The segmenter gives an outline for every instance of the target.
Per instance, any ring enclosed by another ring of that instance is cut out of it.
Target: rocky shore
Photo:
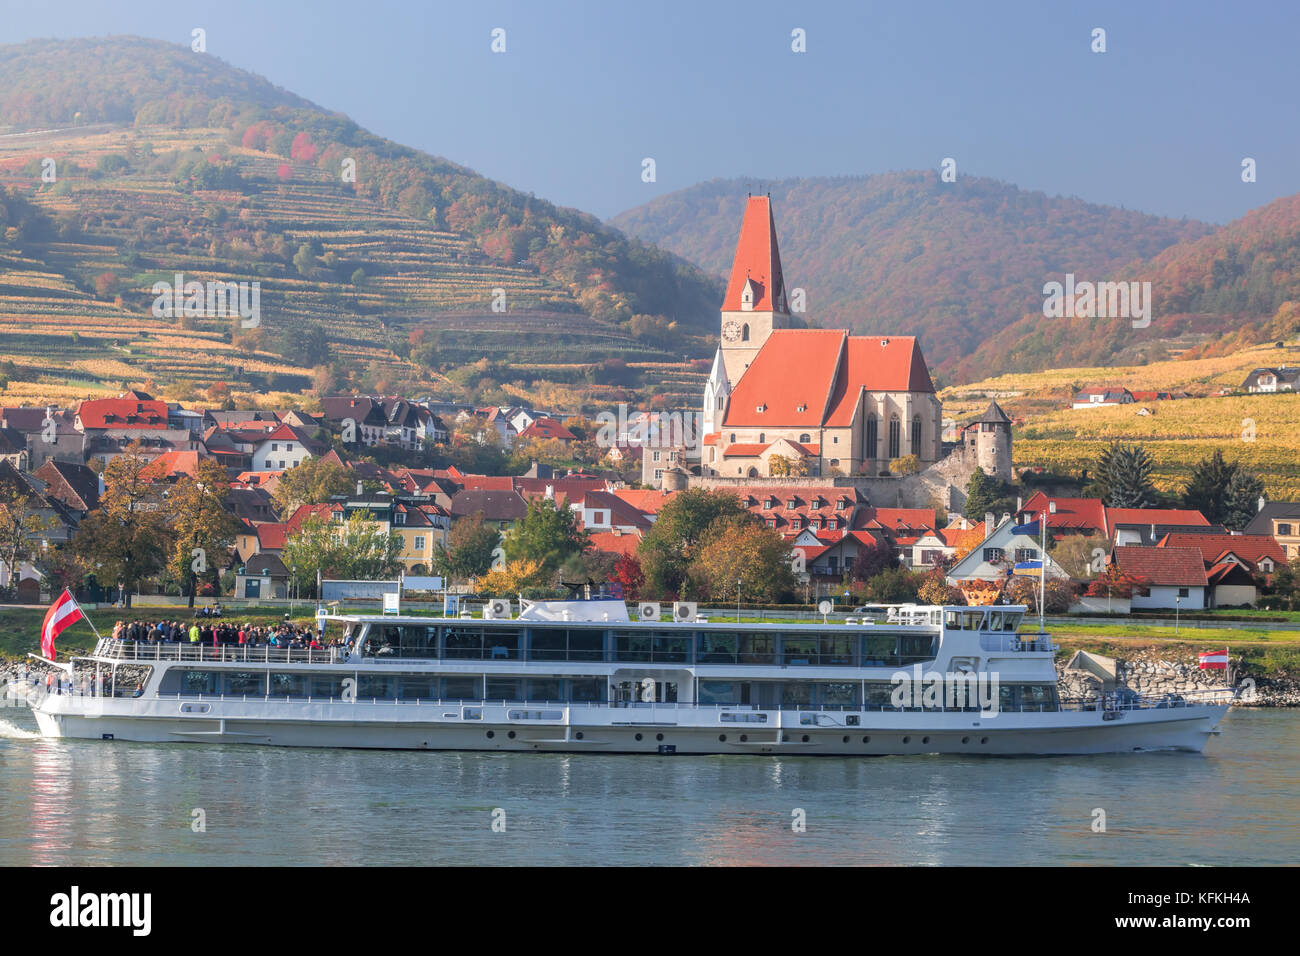
[[[1201,669],[1194,653],[1188,657],[1171,656],[1166,649],[1150,648],[1136,652],[1130,659],[1116,659],[1117,684],[1143,695],[1180,694],[1228,687],[1228,674],[1221,670]],[[1245,691],[1234,702],[1233,706],[1252,707],[1300,707],[1300,680],[1283,672],[1272,674],[1255,673],[1244,667],[1241,658],[1233,656],[1231,673],[1236,686],[1253,680],[1254,692]],[[1068,656],[1058,660],[1056,664],[1062,697],[1095,700],[1100,682],[1096,677],[1083,671],[1067,669]]]

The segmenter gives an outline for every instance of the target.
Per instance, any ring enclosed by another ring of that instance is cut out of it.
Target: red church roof
[[[741,298],[747,279],[753,282],[755,294],[752,311],[789,313],[774,222],[769,196],[749,197],[746,207],[730,278],[722,307],[722,311],[741,311]]]
[[[167,425],[167,407],[165,402],[158,400],[139,400],[132,398],[86,400],[81,402],[76,413],[83,428],[98,429],[165,429]]]

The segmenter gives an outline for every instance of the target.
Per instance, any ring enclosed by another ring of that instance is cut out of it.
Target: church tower
[[[774,329],[788,328],[790,316],[770,198],[750,196],[747,202],[736,252],[721,312],[721,353],[726,378],[731,385],[738,382]]]
[[[725,418],[726,407],[731,393],[731,385],[727,375],[722,350],[718,348],[705,388],[704,395],[703,414],[701,422],[701,437],[720,431]]]

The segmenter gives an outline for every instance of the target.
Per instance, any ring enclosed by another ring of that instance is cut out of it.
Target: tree
[[[1085,535],[1071,534],[1058,541],[1048,535],[1049,556],[1073,578],[1082,578],[1091,577],[1100,566],[1096,552],[1100,550],[1102,560],[1109,549],[1109,540],[1104,535],[1098,533]]]
[[[314,277],[316,270],[316,258],[309,243],[302,243],[295,254],[292,261],[300,275],[307,278]]]
[[[1037,577],[1019,576],[1011,578],[1004,590],[1004,595],[1011,604],[1024,604],[1033,615],[1038,613],[1040,590],[1040,582]],[[1058,578],[1049,577],[1042,588],[1045,592],[1045,601],[1046,613],[1057,614],[1066,613],[1075,600],[1075,592],[1068,582]]]
[[[294,513],[301,505],[323,503],[333,495],[350,493],[353,486],[353,478],[349,470],[332,460],[314,457],[305,460],[299,465],[282,473],[271,498],[280,515],[287,517]]]
[[[900,568],[888,568],[867,581],[863,593],[865,600],[874,603],[910,603],[916,601],[923,576]]]
[[[1105,504],[1114,508],[1150,508],[1158,502],[1159,496],[1151,479],[1154,468],[1154,462],[1141,445],[1120,443],[1117,439],[1099,455],[1095,483]]]
[[[540,562],[542,575],[549,580],[559,568],[571,555],[584,553],[590,545],[587,533],[579,527],[579,513],[567,507],[558,507],[554,499],[541,498],[531,501],[525,516],[511,527],[504,536],[503,545],[507,561],[533,559]]]
[[[1277,605],[1282,609],[1294,610],[1300,607],[1300,555],[1276,569],[1272,577],[1271,589],[1273,594],[1273,599],[1270,603]]]
[[[789,545],[778,532],[746,517],[712,522],[690,567],[689,575],[699,593],[712,600],[732,602],[739,597],[754,602],[773,603],[793,592],[794,584]]]
[[[508,597],[518,593],[543,587],[546,582],[546,576],[541,562],[535,559],[524,559],[508,562],[501,568],[491,570],[480,579],[478,589],[485,595],[501,597]]]
[[[795,477],[806,476],[808,471],[807,462],[805,458],[795,458],[779,455],[772,455],[769,460],[769,466],[770,474],[774,477]]]
[[[287,537],[282,552],[282,562],[290,568],[299,587],[313,588],[318,571],[324,577],[363,580],[375,580],[396,574],[399,570],[402,539],[399,532],[392,530],[385,531],[382,525],[360,513],[354,513],[344,523],[329,522],[317,515],[312,515],[304,521],[297,532]]]
[[[146,578],[158,572],[164,565],[171,538],[171,531],[157,501],[158,492],[144,473],[149,463],[137,441],[108,462],[104,469],[105,491],[96,510],[83,519],[74,542],[76,553],[95,569],[100,582],[116,582],[124,588],[126,605],[130,605],[131,592]]]
[[[859,547],[849,577],[855,581],[864,582],[887,570],[898,566],[897,557],[888,542],[873,539],[872,544]]]
[[[918,590],[918,597],[923,603],[933,605],[964,605],[966,601],[962,591],[958,588],[947,583],[943,574],[932,572],[926,574],[924,580]]]
[[[638,600],[645,581],[645,576],[640,563],[634,554],[626,554],[620,556],[615,565],[610,578],[611,582],[621,585],[624,599],[631,601]]]
[[[170,521],[173,547],[168,569],[176,579],[188,581],[189,607],[194,606],[198,575],[210,573],[215,575],[219,568],[213,559],[225,555],[239,530],[240,522],[226,507],[229,490],[229,481],[224,466],[210,458],[200,463],[194,476],[181,478],[168,494],[165,511]]]
[[[921,465],[919,457],[914,453],[892,460],[889,465],[889,470],[892,475],[908,475],[918,473],[921,469]]]
[[[640,543],[637,552],[645,577],[647,591],[658,596],[683,594],[682,588],[688,584],[688,571],[698,548],[713,522],[725,519],[748,518],[749,514],[734,493],[724,490],[688,489],[671,497],[660,510],[659,516]]]
[[[1216,449],[1209,457],[1201,459],[1193,467],[1191,475],[1183,491],[1182,502],[1184,508],[1200,511],[1211,524],[1224,524],[1226,500],[1229,486],[1238,469],[1237,463],[1226,462],[1221,449]]]
[[[1010,510],[1006,500],[1008,492],[1005,484],[990,476],[982,468],[976,467],[973,472],[965,488],[967,499],[963,513],[966,517],[976,521],[981,520],[990,512],[996,515],[1003,511]]]
[[[1110,564],[1089,583],[1085,592],[1086,596],[1099,596],[1131,598],[1135,592],[1145,591],[1150,583],[1147,579],[1121,570],[1118,565]]]
[[[1264,482],[1259,476],[1239,468],[1230,480],[1225,496],[1222,523],[1231,531],[1243,531],[1258,512],[1259,500],[1264,494]]]
[[[446,545],[438,543],[434,562],[440,573],[451,579],[464,580],[486,574],[492,566],[495,549],[500,545],[500,535],[496,529],[484,523],[482,511],[458,519],[452,527]]]

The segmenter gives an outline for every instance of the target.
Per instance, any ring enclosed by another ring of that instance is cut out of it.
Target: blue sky
[[[66,0],[54,6],[0,0],[0,41],[129,33],[188,43],[192,27],[205,28],[209,53],[350,117],[380,135],[450,158],[522,190],[606,217],[670,191],[718,176],[769,179],[937,167],[945,156],[957,160],[959,174],[987,175],[1028,188],[1161,214],[1224,222],[1282,195],[1300,192],[1300,60],[1293,49],[1300,32],[1300,5],[1273,1],[1244,7],[1208,2],[785,3],[721,0],[470,2],[223,2]],[[1242,158],[1256,159],[1258,182],[1241,182]],[[656,159],[657,182],[641,182],[642,158]],[[807,53],[791,52],[791,30],[806,30]],[[494,27],[506,29],[506,53],[489,50]],[[1089,50],[1095,27],[1106,29],[1106,53]]]

